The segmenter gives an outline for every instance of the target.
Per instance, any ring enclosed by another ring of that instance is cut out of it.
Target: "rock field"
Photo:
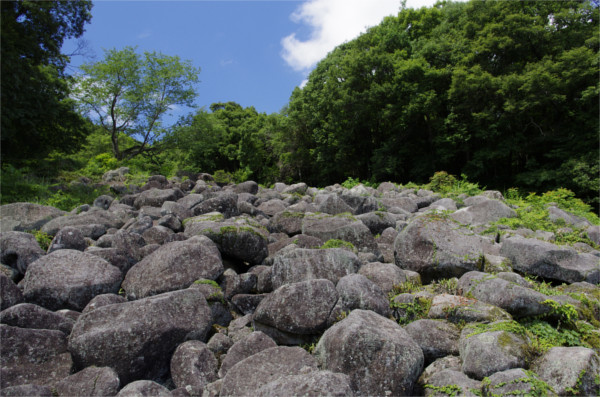
[[[0,206],[0,311],[0,396],[281,396],[526,395],[600,395],[600,381],[600,311],[600,253],[589,247],[581,250],[554,244],[551,233],[506,229],[500,234],[486,232],[490,223],[516,214],[497,190],[453,200],[426,190],[404,189],[384,182],[376,189],[358,185],[349,190],[337,184],[319,190],[302,183],[264,188],[251,181],[221,186],[208,174],[199,174],[188,180],[151,176],[143,187],[126,187],[113,177],[113,190],[127,193],[118,200],[106,195],[69,213],[28,202]],[[540,348],[538,341],[518,324],[529,319],[543,319],[559,325],[563,314],[588,331],[589,347],[571,345]],[[587,228],[589,236],[598,240],[600,228],[554,207],[550,215],[574,226]],[[40,230],[54,238],[45,252],[29,230]],[[538,287],[554,285],[553,293]]]

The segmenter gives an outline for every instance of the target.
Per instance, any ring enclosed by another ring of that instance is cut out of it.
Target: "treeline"
[[[475,1],[463,3],[441,2],[432,8],[404,9],[356,39],[339,46],[316,66],[305,87],[295,89],[286,108],[280,113],[267,115],[231,102],[214,104],[184,118],[175,127],[162,129],[160,136],[148,145],[154,149],[140,159],[126,159],[173,174],[178,171],[228,172],[237,180],[250,178],[262,183],[303,181],[315,186],[322,186],[351,178],[368,181],[427,182],[436,171],[443,170],[455,175],[464,174],[481,185],[502,190],[515,186],[528,191],[542,191],[566,187],[591,204],[598,205],[599,169],[599,65],[598,6],[588,1]],[[80,159],[93,159],[103,150],[110,152],[108,141],[100,145],[101,129],[89,125],[91,131]]]

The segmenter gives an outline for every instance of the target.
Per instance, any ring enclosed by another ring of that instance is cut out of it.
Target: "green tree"
[[[157,142],[170,126],[164,127],[160,119],[174,106],[182,105],[191,107],[197,94],[195,85],[198,81],[199,69],[192,66],[191,61],[182,61],[178,56],[169,56],[154,52],[144,52],[143,56],[136,53],[135,48],[127,47],[121,50],[112,49],[105,52],[105,58],[101,61],[81,66],[82,74],[76,77],[73,90],[82,110],[101,126],[111,137],[113,155],[119,160],[131,158],[140,154],[156,151],[157,147],[152,144]],[[124,149],[119,146],[119,137],[122,133],[135,138],[137,143]]]
[[[3,161],[18,164],[34,158],[40,159],[53,150],[58,149],[66,151],[76,148],[88,131],[86,123],[76,112],[73,101],[68,98],[69,94],[68,79],[64,72],[70,58],[59,51],[65,39],[80,37],[84,31],[84,25],[90,21],[92,1],[1,1],[0,5],[1,29],[1,131],[1,151]]]
[[[280,164],[296,179],[301,171],[315,184],[326,184],[352,177],[364,180],[387,180],[425,182],[435,171],[444,170],[456,175],[464,174],[488,187],[503,189],[514,186],[540,191],[566,186],[590,201],[597,197],[598,175],[598,100],[600,91],[598,53],[598,8],[587,1],[473,1],[465,3],[441,2],[430,8],[405,9],[355,39],[336,48],[310,74],[307,85],[292,94],[288,110],[290,134],[281,136],[281,146],[295,153],[280,152]]]

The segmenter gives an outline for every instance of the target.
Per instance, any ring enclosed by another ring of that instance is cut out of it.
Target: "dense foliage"
[[[84,25],[91,20],[91,0],[81,1],[0,1],[1,13],[1,89],[1,151],[3,163],[23,164],[27,160],[33,158],[42,158],[54,149],[71,150],[77,148],[77,144],[85,137],[89,127],[83,118],[75,111],[75,104],[69,97],[68,80],[64,73],[69,57],[59,52],[65,39],[80,37],[84,31]]]
[[[137,54],[134,48],[107,51],[103,61],[84,66],[76,84],[72,85],[81,114],[90,117],[85,126],[73,107],[67,76],[63,72],[66,59],[59,51],[63,38],[80,36],[89,17],[89,2],[2,2],[2,107],[3,201],[48,195],[25,190],[32,171],[47,183],[64,186],[83,175],[97,181],[105,170],[127,165],[136,173],[174,175],[186,171],[209,172],[237,182],[250,178],[264,184],[303,181],[316,187],[334,183],[415,182],[446,194],[478,192],[479,185],[504,191],[517,186],[521,194],[566,188],[598,209],[599,164],[598,137],[599,62],[598,7],[588,1],[543,2],[530,0],[505,2],[492,1],[440,2],[432,8],[404,9],[359,37],[336,48],[312,71],[305,87],[295,89],[285,110],[268,115],[233,102],[217,103],[184,117],[174,126],[160,126],[161,116],[174,104],[192,105],[199,69],[175,56],[152,53]],[[6,73],[20,77],[19,55],[27,53],[27,46],[39,47],[41,53],[29,67],[52,71],[55,97],[27,109],[43,116],[20,117],[15,106],[4,107],[9,94],[26,103],[37,86],[50,81],[29,70],[30,80],[4,78]],[[87,139],[79,152],[67,155],[65,149],[85,132]],[[49,32],[55,46],[47,45],[47,37],[30,32]],[[42,7],[57,19],[46,28],[53,18],[39,16]],[[23,38],[5,46],[5,40],[20,34]],[[16,121],[30,124],[29,128],[10,126]],[[51,115],[62,108],[60,123]],[[8,84],[27,85],[26,89],[12,88]],[[22,168],[24,159],[29,159],[31,168]]]
[[[122,50],[113,49],[105,51],[105,58],[101,61],[81,66],[82,73],[75,79],[74,96],[78,99],[83,112],[93,118],[111,137],[113,155],[118,159],[130,158],[151,150],[151,146],[165,131],[160,119],[174,105],[192,106],[196,95],[194,84],[198,82],[199,69],[193,67],[189,61],[182,61],[176,56],[169,56],[154,52],[146,52],[141,56],[135,52],[135,48],[127,47]],[[137,137],[141,142],[124,149],[119,144],[119,134]]]
[[[305,88],[294,91],[289,106],[289,117],[293,133],[283,136],[287,152],[294,152],[286,165],[293,169],[292,175],[299,179],[300,173],[311,183],[330,183],[350,177],[369,180],[423,181],[437,170],[444,169],[454,174],[464,173],[488,187],[505,188],[516,185],[538,190],[565,186],[590,199],[597,196],[598,172],[598,11],[589,2],[569,1],[554,2],[522,1],[517,2],[473,1],[466,3],[440,3],[434,8],[405,9],[396,17],[389,17],[357,39],[337,47],[311,74]]]

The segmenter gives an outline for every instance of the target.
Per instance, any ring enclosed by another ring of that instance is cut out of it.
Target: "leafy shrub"
[[[29,233],[33,235],[41,248],[45,251],[47,251],[50,245],[53,237],[45,233],[40,230],[36,230],[34,231],[30,231]]]
[[[213,177],[215,182],[220,185],[226,185],[230,183],[233,183],[234,179],[232,174],[227,172],[223,170],[218,170],[214,172]]]
[[[430,179],[430,181],[427,187],[432,190],[436,192],[443,193],[447,192],[452,189],[456,182],[456,177],[450,174],[445,171],[439,171],[434,173],[434,174]]]

